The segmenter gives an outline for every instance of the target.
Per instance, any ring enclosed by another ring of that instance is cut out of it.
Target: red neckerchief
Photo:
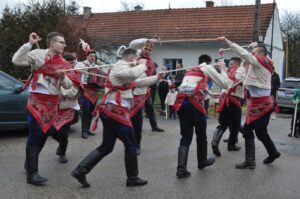
[[[153,61],[150,57],[148,58],[142,57],[138,59],[145,59],[147,60],[146,67],[147,65],[147,69],[146,72],[147,76],[151,76],[156,74],[156,69],[155,65]]]

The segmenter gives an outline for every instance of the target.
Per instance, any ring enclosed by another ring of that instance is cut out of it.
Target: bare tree
[[[299,18],[300,13],[291,12],[289,11],[285,11],[281,20],[281,29],[288,45],[287,46],[289,53],[288,60],[289,70],[287,75],[289,76],[293,76],[300,77],[300,55],[299,57],[300,51],[300,16]]]
[[[222,6],[231,6],[233,4],[231,0],[220,0],[220,1],[219,5]]]
[[[132,2],[128,2],[124,0],[122,1],[120,1],[122,9],[121,7],[121,11],[130,11],[135,10],[135,7],[138,6],[140,6],[143,10],[144,6],[144,3],[136,1]]]

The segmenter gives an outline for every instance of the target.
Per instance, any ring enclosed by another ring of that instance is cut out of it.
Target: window
[[[165,59],[163,60],[164,62],[164,66],[166,66],[168,70],[171,70],[176,69],[176,64],[178,63],[182,63],[182,59]]]
[[[12,90],[16,88],[16,83],[11,80],[8,78],[0,74],[0,89],[3,90]]]

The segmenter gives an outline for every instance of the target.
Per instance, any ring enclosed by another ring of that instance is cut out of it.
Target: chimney
[[[206,1],[206,8],[213,8],[214,6],[214,1]]]
[[[142,11],[143,7],[142,7],[139,5],[138,5],[134,7],[135,11]]]
[[[91,7],[83,7],[83,19],[87,20],[92,14],[91,9]]]

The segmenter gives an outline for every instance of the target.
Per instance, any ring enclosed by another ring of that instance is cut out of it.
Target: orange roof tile
[[[87,28],[89,37],[96,38],[104,45],[128,45],[131,40],[143,37],[151,37],[156,34],[163,40],[185,39],[204,38],[214,38],[224,35],[236,42],[252,42],[253,34],[254,14],[255,8],[254,4],[245,6],[231,6],[207,8],[168,9],[156,10],[135,11],[123,12],[101,13],[95,13],[86,20],[83,19],[82,15],[76,16],[70,16],[68,20],[72,24],[76,24],[77,28]],[[265,36],[272,17],[273,4],[261,4],[261,17],[260,19],[261,35]]]

